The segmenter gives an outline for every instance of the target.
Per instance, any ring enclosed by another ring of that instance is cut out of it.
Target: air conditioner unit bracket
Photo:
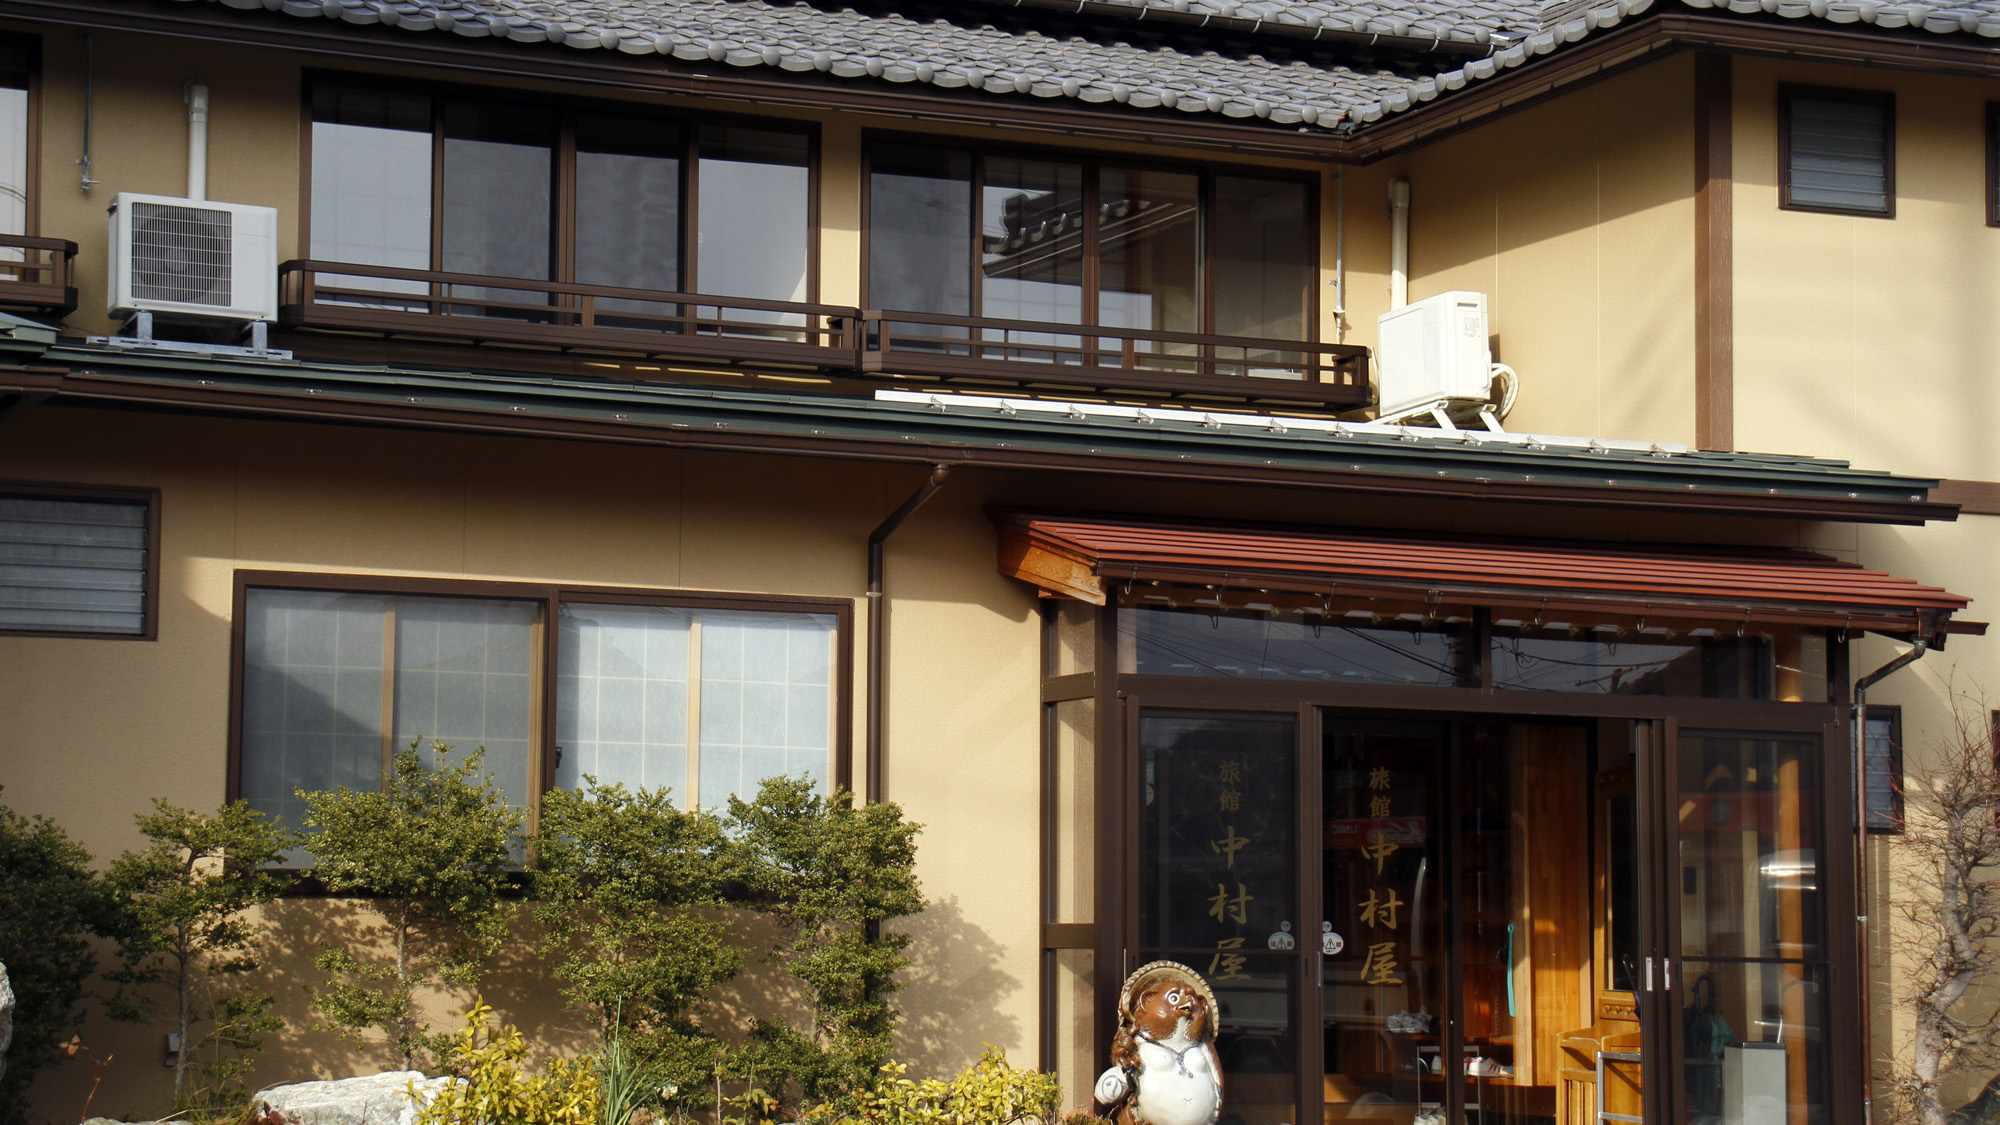
[[[121,327],[119,336],[89,336],[88,342],[95,345],[126,349],[199,354],[226,357],[291,360],[290,350],[269,348],[269,324],[260,320],[242,323],[237,344],[218,344],[190,341],[157,339],[154,334],[154,313],[147,310],[138,310]],[[197,318],[173,317],[177,320],[188,320]]]
[[[1439,398],[1404,409],[1392,415],[1383,415],[1373,420],[1382,424],[1398,424],[1414,419],[1427,418],[1441,430],[1455,432],[1460,428],[1452,415],[1455,407],[1464,418],[1464,407],[1468,405],[1464,400]],[[1478,404],[1473,416],[1488,432],[1505,433],[1504,429],[1498,417],[1496,404],[1487,402]]]

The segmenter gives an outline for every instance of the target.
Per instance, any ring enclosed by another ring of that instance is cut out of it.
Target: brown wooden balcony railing
[[[765,363],[837,371],[852,370],[856,362],[856,309],[837,306],[667,292],[319,261],[301,260],[280,267],[281,323],[291,326],[609,351],[726,362]]]
[[[77,304],[74,260],[79,248],[74,241],[19,235],[0,235],[0,308],[36,311],[62,316],[74,310]]]
[[[862,313],[862,366],[865,371],[925,375],[942,379],[1001,380],[1150,394],[1359,406],[1370,400],[1366,348],[1360,346],[1098,326],[1055,325],[1039,322],[872,310]]]

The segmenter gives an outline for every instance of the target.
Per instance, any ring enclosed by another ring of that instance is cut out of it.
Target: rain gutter
[[[952,466],[937,462],[928,479],[871,532],[868,540],[867,635],[866,673],[867,687],[866,769],[865,800],[877,804],[885,797],[884,770],[886,722],[886,670],[887,636],[886,543],[903,522],[934,495],[948,479]]]
[[[1910,649],[1855,681],[1853,716],[1851,722],[1851,752],[1855,804],[1854,855],[1856,878],[1856,929],[1860,1038],[1864,1059],[1872,1055],[1872,1028],[1869,973],[1870,903],[1866,840],[1868,832],[1866,740],[1867,715],[1866,700],[1868,688],[1922,658],[1931,647],[1925,638],[1917,638]],[[1862,1076],[1864,1095],[1862,1106],[1864,1125],[1873,1125],[1873,1069],[1869,1065]]]

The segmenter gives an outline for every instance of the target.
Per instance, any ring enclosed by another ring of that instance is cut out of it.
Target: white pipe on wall
[[[1391,181],[1388,186],[1391,226],[1391,243],[1390,306],[1392,310],[1401,308],[1408,304],[1409,222],[1411,187],[1409,180],[1399,178]]]
[[[206,84],[198,81],[188,83],[184,96],[189,108],[188,155],[188,179],[187,198],[194,200],[205,200],[209,105],[209,92]]]

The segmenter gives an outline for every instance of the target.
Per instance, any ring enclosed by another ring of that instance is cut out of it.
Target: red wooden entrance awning
[[[1187,523],[1014,513],[999,514],[1001,572],[1037,585],[1045,595],[1101,604],[1112,598],[1142,598],[1160,590],[1186,592],[1181,604],[1321,606],[1325,613],[1414,611],[1439,618],[1483,607],[1507,618],[1584,626],[1653,620],[1732,626],[1806,626],[1874,631],[1940,643],[1946,631],[1984,631],[1980,625],[1949,626],[1968,597],[1806,551],[1671,544],[1636,544]]]

